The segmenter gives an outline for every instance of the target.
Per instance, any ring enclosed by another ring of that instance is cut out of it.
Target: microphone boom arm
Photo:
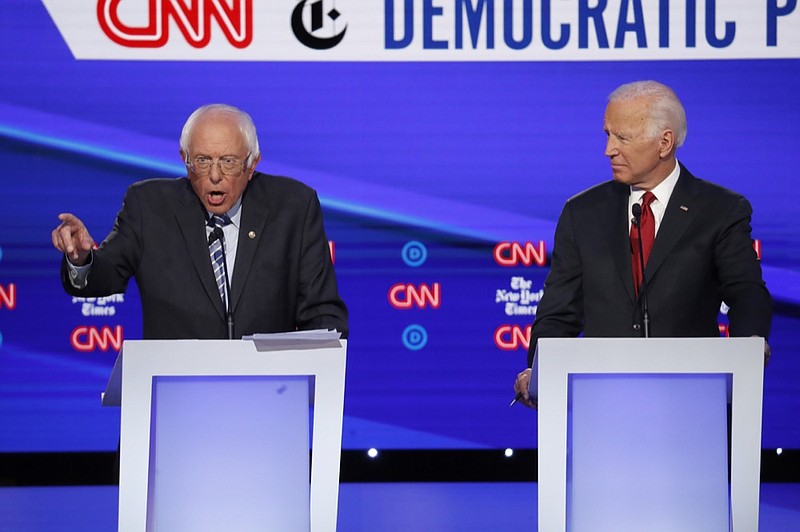
[[[215,227],[209,236],[208,243],[209,246],[217,240],[221,240],[221,246],[223,269],[225,281],[225,292],[227,332],[228,338],[230,340],[234,339],[234,323],[231,299],[231,290],[229,273],[228,272],[223,230],[219,227]]]
[[[632,208],[632,212],[633,216],[632,223],[636,226],[638,235],[638,249],[639,261],[642,274],[641,284],[639,288],[639,296],[638,301],[641,305],[644,334],[644,338],[650,338],[650,333],[649,326],[650,322],[647,296],[646,291],[645,264],[643,253],[641,223],[641,218],[642,210],[639,204],[635,203]]]

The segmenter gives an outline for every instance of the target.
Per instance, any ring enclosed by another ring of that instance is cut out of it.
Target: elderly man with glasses
[[[143,335],[146,339],[237,338],[247,334],[325,328],[347,333],[347,310],[339,295],[317,193],[294,179],[263,174],[254,170],[261,158],[255,126],[248,114],[230,105],[214,104],[199,108],[186,120],[180,139],[180,151],[188,176],[177,179],[151,179],[130,185],[112,231],[98,248],[84,224],[72,214],[59,214],[60,223],[52,233],[53,244],[64,256],[61,272],[63,286],[70,295],[89,297],[105,296],[125,291],[130,278],[135,277],[142,301]]]

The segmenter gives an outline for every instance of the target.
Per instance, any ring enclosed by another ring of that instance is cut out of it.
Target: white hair
[[[675,134],[675,143],[676,147],[682,146],[687,134],[687,123],[685,109],[673,90],[664,84],[649,80],[624,84],[612,92],[608,98],[609,102],[627,101],[640,98],[648,100],[649,108],[649,116],[646,128],[647,134],[652,138],[657,138],[664,129],[671,129]]]
[[[259,144],[255,126],[250,115],[238,108],[227,104],[208,104],[196,109],[188,118],[183,127],[180,138],[180,148],[185,154],[189,153],[188,147],[192,132],[199,118],[207,114],[214,113],[226,113],[232,115],[236,118],[239,130],[244,138],[249,154],[250,154],[245,165],[249,167],[256,158],[260,155]]]

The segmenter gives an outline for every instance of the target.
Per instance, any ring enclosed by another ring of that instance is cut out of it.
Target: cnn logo
[[[74,329],[70,336],[70,341],[72,346],[76,351],[83,352],[89,352],[98,350],[106,352],[111,348],[116,351],[121,350],[123,339],[123,326],[117,325],[113,329],[107,326],[103,326],[99,328],[92,326],[79,326]]]
[[[136,26],[124,23],[120,14],[120,0],[97,0],[97,16],[100,27],[107,37],[120,46],[135,48],[160,48],[168,43],[170,22],[179,29],[187,43],[196,48],[202,48],[210,44],[212,20],[215,20],[228,42],[236,48],[246,48],[253,40],[253,17],[252,0],[196,0],[192,2],[177,0],[127,0],[125,13],[128,19],[145,20],[145,24]]]
[[[522,327],[518,325],[502,325],[495,330],[494,339],[495,344],[499,349],[508,351],[522,349],[528,350],[530,344],[531,326]]]
[[[17,299],[16,290],[16,286],[13,282],[5,286],[0,285],[0,308],[5,308],[9,310],[14,310],[16,307]]]
[[[517,242],[500,242],[494,247],[493,254],[495,262],[500,266],[509,267],[517,266],[521,264],[528,266],[535,264],[541,267],[545,266],[547,259],[545,242],[541,240],[538,243],[528,242],[521,244]]]
[[[418,286],[406,283],[397,283],[389,289],[388,296],[389,303],[396,309],[409,309],[415,306],[419,308],[424,308],[429,307],[437,309],[441,306],[441,287],[439,283],[435,283],[431,286],[423,283]]]

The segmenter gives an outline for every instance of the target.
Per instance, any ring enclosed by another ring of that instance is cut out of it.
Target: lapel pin
[[[689,210],[687,206],[683,205],[681,205],[680,208],[682,211],[687,212],[689,211],[687,210]]]
[[[254,239],[256,236],[256,235],[255,231],[249,231],[248,236],[250,239]]]

